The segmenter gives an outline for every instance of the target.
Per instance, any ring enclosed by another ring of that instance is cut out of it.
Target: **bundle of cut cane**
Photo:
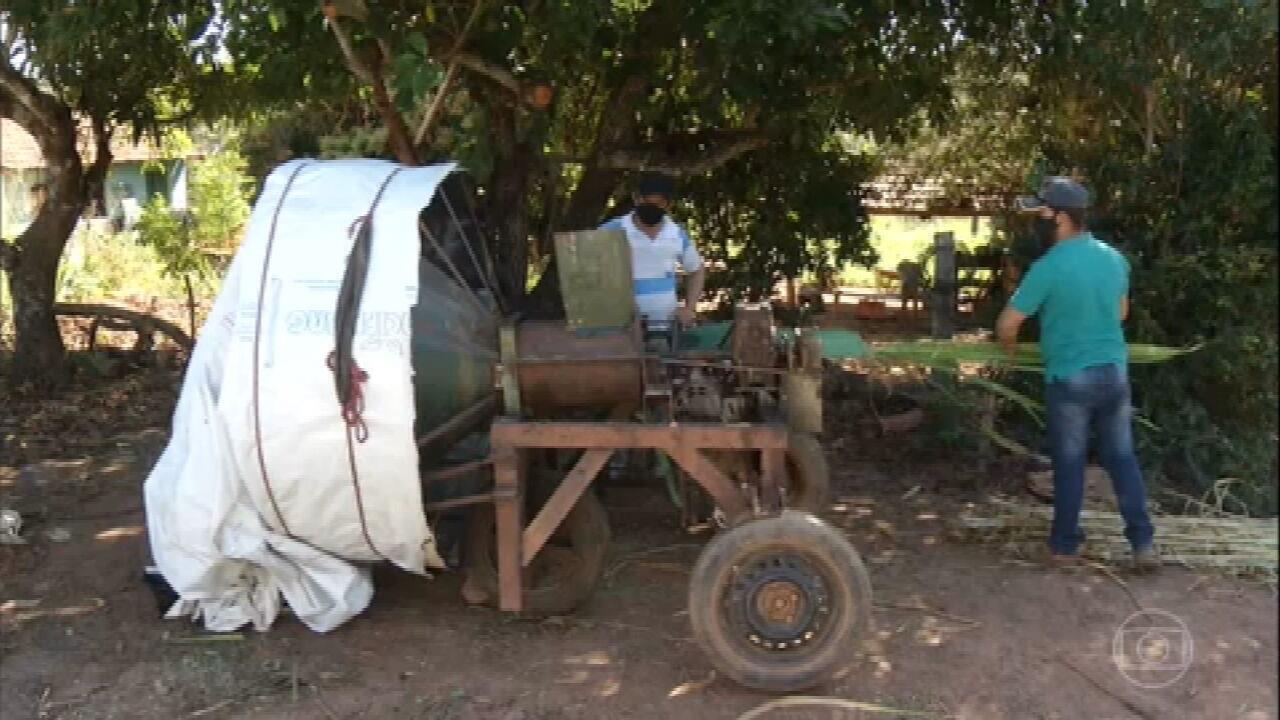
[[[1044,363],[1038,345],[1034,343],[1020,343],[1012,357],[997,344],[987,341],[922,341],[875,344],[871,357],[874,362],[893,362],[930,367],[957,367],[963,365],[987,365],[1034,372],[1043,372]],[[1137,343],[1128,345],[1130,364],[1149,364],[1160,363],[1194,351],[1199,347],[1179,348]]]
[[[1215,516],[1155,515],[1156,541],[1166,563],[1198,569],[1217,569],[1239,575],[1259,576],[1273,580],[1277,577],[1277,520],[1273,518],[1254,518],[1215,512]],[[989,508],[972,510],[958,517],[956,528],[962,536],[978,541],[999,543],[1016,554],[1027,555],[1042,547],[1049,533],[1053,507],[1018,502],[1003,498],[992,498]],[[1081,553],[1086,557],[1104,562],[1123,562],[1129,555],[1129,545],[1123,534],[1124,521],[1116,512],[1089,508],[1081,512],[1081,526],[1087,537]]]
[[[942,341],[926,340],[879,344],[874,347],[867,362],[883,366],[911,366],[928,369],[932,373],[955,377],[960,383],[976,386],[987,392],[1012,402],[1025,410],[1037,424],[1043,426],[1044,405],[982,373],[964,370],[982,367],[1039,373],[1044,373],[1044,362],[1038,345],[1034,343],[1020,343],[1012,356],[996,343],[979,338]],[[1199,346],[1188,348],[1177,348],[1132,342],[1128,347],[1130,364],[1150,364],[1161,363],[1198,350]],[[1015,454],[1029,456],[1037,455],[1025,447],[998,432],[988,423],[979,423],[978,429],[996,444]],[[969,405],[954,389],[930,380],[931,385],[958,405]],[[1157,429],[1147,418],[1138,415],[1136,421],[1148,429]]]

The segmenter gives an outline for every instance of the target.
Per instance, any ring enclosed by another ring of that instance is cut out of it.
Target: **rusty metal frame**
[[[523,608],[521,568],[528,565],[617,449],[632,448],[660,450],[668,455],[711,495],[731,525],[743,521],[756,512],[772,512],[779,508],[790,432],[784,424],[667,423],[524,421],[499,417],[489,429],[495,482],[493,497],[495,507],[499,580],[499,603],[502,610],[519,611]],[[583,454],[527,528],[523,521],[524,452],[538,448],[583,449]],[[761,451],[762,455],[760,489],[754,508],[738,487],[706,456],[705,450]]]

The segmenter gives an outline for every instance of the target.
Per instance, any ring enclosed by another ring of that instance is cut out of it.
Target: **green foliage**
[[[72,240],[73,251],[58,268],[58,300],[74,302],[99,302],[131,295],[146,297],[182,297],[185,292],[181,280],[167,271],[166,264],[155,247],[139,241],[136,233],[85,232]]]
[[[169,276],[177,278],[192,276],[199,279],[209,279],[213,269],[209,257],[210,251],[232,251],[238,245],[239,234],[250,213],[251,182],[244,173],[246,162],[238,152],[227,149],[200,161],[192,168],[189,192],[191,208],[189,214],[173,210],[163,196],[155,195],[147,203],[137,225],[139,242],[155,251]]]
[[[628,172],[644,165],[683,170],[689,177],[685,213],[699,229],[699,241],[733,268],[715,283],[745,295],[757,294],[771,279],[840,261],[872,262],[855,188],[874,170],[869,162],[834,145],[835,130],[887,137],[902,136],[909,118],[938,115],[947,97],[946,77],[965,36],[987,38],[1011,18],[984,5],[961,8],[944,0],[924,0],[905,9],[892,2],[857,3],[811,0],[780,4],[769,0],[507,3],[485,4],[471,25],[472,4],[434,1],[370,3],[367,17],[340,19],[366,67],[382,48],[388,60],[379,66],[406,125],[415,129],[439,86],[463,27],[469,27],[464,50],[476,61],[463,67],[423,158],[458,159],[485,187],[499,182],[494,174],[524,175],[514,209],[498,194],[488,196],[506,216],[530,209],[529,236],[509,239],[528,244],[535,259],[553,230],[577,228],[602,220],[611,201],[626,197]],[[240,20],[227,28],[227,43],[254,95],[295,111],[298,105],[323,106],[334,127],[312,135],[326,140],[312,154],[366,156],[373,150],[369,112],[353,112],[349,100],[371,95],[348,71],[316,3],[305,0],[226,0],[223,11]],[[529,109],[496,80],[520,84],[543,82],[554,88],[554,101],[546,110]],[[687,172],[743,133],[766,139],[767,149],[729,155]]]
[[[247,162],[239,152],[227,149],[196,162],[191,171],[189,193],[193,222],[192,231],[194,243],[202,249],[232,250],[238,244],[239,234],[251,212],[252,181],[246,174]]]
[[[856,189],[871,176],[872,168],[865,160],[836,152],[811,153],[801,148],[769,148],[732,161],[721,171],[689,182],[683,190],[685,216],[706,260],[724,269],[709,276],[708,291],[726,290],[729,299],[767,299],[778,281],[852,263],[873,264],[877,258],[869,243],[869,226]]]
[[[172,277],[181,277],[186,275],[207,276],[210,268],[206,257],[200,252],[192,222],[173,210],[162,195],[154,195],[147,203],[136,226],[139,242],[154,251],[162,263],[166,274]]]
[[[199,105],[218,83],[216,33],[209,32],[216,14],[216,3],[209,0],[177,0],[161,3],[124,3],[80,2],[59,4],[56,8],[43,0],[6,0],[2,16],[7,52],[18,53],[13,62],[21,62],[25,71],[73,109],[112,126],[126,125],[136,133],[158,132],[174,115]]]
[[[340,134],[324,135],[318,138],[319,146],[319,157],[326,158],[374,158],[383,157],[387,134],[385,128],[377,127],[357,127]]]

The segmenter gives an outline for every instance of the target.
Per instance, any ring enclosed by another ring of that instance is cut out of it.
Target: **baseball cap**
[[[1060,176],[1051,176],[1044,181],[1038,193],[1032,197],[1022,197],[1017,199],[1017,207],[1021,210],[1035,210],[1045,207],[1061,210],[1089,208],[1090,202],[1089,193],[1081,184],[1069,178]]]

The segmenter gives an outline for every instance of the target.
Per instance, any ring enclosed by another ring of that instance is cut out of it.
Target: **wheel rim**
[[[741,566],[735,577],[731,578],[724,597],[726,618],[734,637],[748,646],[770,653],[791,653],[803,650],[818,643],[831,623],[834,611],[826,577],[813,563],[802,555],[791,553],[773,553],[755,558]]]

